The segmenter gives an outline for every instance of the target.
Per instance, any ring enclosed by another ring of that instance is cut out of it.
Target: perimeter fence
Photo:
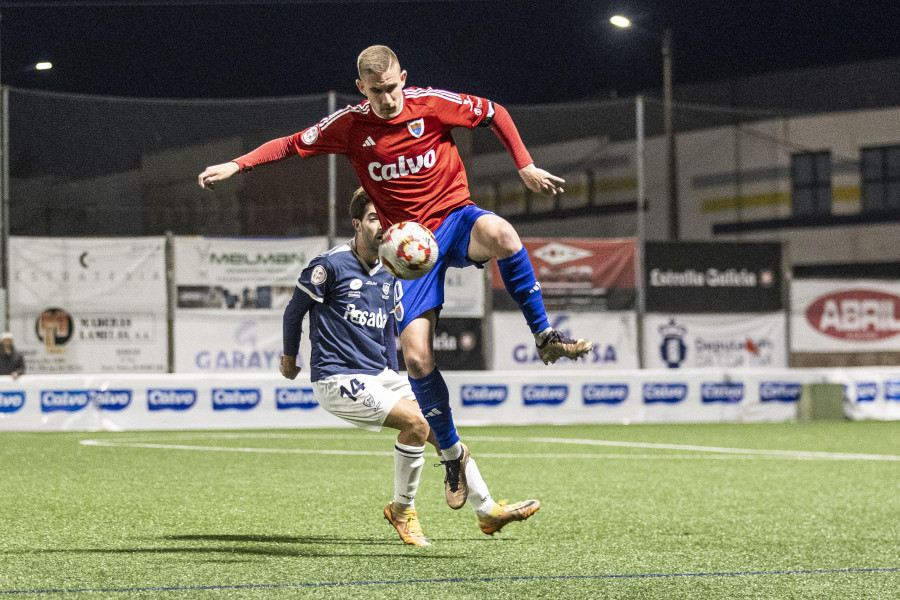
[[[329,113],[329,108],[358,103],[362,97],[341,94],[263,99],[221,100],[173,100],[87,96],[8,88],[9,234],[36,236],[96,236],[182,234],[260,236],[303,236],[328,234],[329,158],[286,161],[256,170],[252,177],[240,177],[221,183],[213,193],[199,189],[195,176],[207,165],[223,162],[247,152],[266,141],[304,129]],[[453,131],[466,163],[475,198],[481,203],[520,223],[552,217],[631,215],[624,221],[614,218],[593,235],[634,236],[638,173],[634,142],[637,136],[635,98],[508,108],[538,164],[568,179],[565,197],[546,199],[528,195],[498,139],[487,129]],[[672,110],[677,132],[734,125],[769,114],[675,103]],[[358,182],[348,162],[339,158],[334,164],[338,232],[351,232],[345,218],[347,201]],[[654,159],[665,146],[648,145],[647,201],[652,207],[668,197],[664,161]],[[663,139],[663,105],[649,98],[644,105],[646,138]]]

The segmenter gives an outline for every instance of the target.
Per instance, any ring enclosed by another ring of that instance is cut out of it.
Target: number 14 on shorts
[[[365,384],[359,381],[355,377],[349,381],[350,389],[348,389],[343,383],[340,387],[340,393],[342,397],[346,397],[354,401],[359,400],[361,393],[365,391]]]

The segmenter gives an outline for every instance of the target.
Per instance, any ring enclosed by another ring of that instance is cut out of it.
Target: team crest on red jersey
[[[420,138],[424,132],[424,120],[421,118],[408,122],[407,124],[409,132],[416,138]]]

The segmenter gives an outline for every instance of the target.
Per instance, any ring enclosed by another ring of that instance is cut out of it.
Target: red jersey
[[[384,119],[375,114],[367,100],[356,106],[347,106],[302,132],[270,142],[235,160],[243,171],[256,165],[296,155],[304,157],[320,154],[343,154],[348,157],[363,187],[375,206],[383,228],[403,220],[416,221],[434,231],[454,209],[471,203],[465,169],[451,135],[453,127],[475,128],[488,116],[493,116],[494,106],[484,98],[438,90],[412,87],[403,89],[403,107],[398,115],[390,119]]]

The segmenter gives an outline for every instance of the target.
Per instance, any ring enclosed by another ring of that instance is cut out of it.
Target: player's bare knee
[[[424,446],[428,438],[430,428],[424,417],[420,413],[411,419],[406,430],[408,435],[415,440],[415,444]]]
[[[422,352],[422,353],[411,352],[410,354],[404,354],[407,371],[414,378],[420,378],[426,376],[434,369],[435,365],[433,358],[429,353]]]
[[[506,258],[518,252],[522,247],[522,243],[518,234],[512,225],[504,220],[497,226],[494,238],[496,258],[501,259]]]

